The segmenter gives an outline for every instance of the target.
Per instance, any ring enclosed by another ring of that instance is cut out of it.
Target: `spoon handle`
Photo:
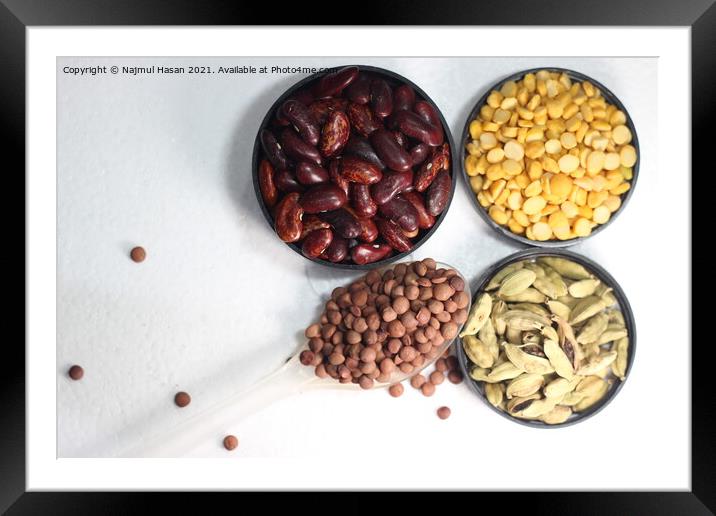
[[[213,440],[219,442],[223,432],[233,427],[242,420],[279,400],[315,386],[319,383],[312,370],[301,365],[296,354],[277,370],[243,391],[237,393],[220,403],[192,416],[169,431],[163,430],[157,435],[151,436],[119,455],[123,457],[176,457],[184,455],[202,441]]]

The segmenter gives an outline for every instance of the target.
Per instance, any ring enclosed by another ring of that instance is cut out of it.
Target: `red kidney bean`
[[[324,168],[312,163],[304,162],[299,162],[296,166],[296,178],[301,184],[308,185],[313,185],[323,183],[329,181],[329,174]]]
[[[370,195],[370,188],[368,185],[357,183],[352,183],[350,190],[350,201],[353,208],[357,215],[362,218],[369,217],[373,217],[377,211],[377,205]]]
[[[334,236],[331,243],[324,252],[322,257],[334,263],[340,262],[346,259],[349,252],[347,240],[339,236],[335,235]]]
[[[412,160],[413,166],[417,166],[423,163],[427,158],[430,153],[430,147],[423,143],[419,143],[410,149],[410,155]]]
[[[318,165],[322,165],[322,159],[318,149],[314,146],[308,144],[299,137],[296,132],[289,128],[285,128],[281,134],[281,145],[288,156],[298,161],[305,161],[312,162]]]
[[[391,169],[396,171],[403,172],[411,169],[412,165],[412,160],[409,153],[401,146],[395,137],[391,132],[384,129],[379,129],[370,134],[370,142],[380,159]]]
[[[310,232],[320,229],[325,229],[330,228],[330,225],[326,222],[320,219],[317,215],[313,214],[304,214],[302,221],[302,231],[301,236],[299,240],[303,240]]]
[[[421,229],[428,229],[434,225],[435,219],[427,210],[424,203],[422,195],[414,191],[409,192],[404,192],[400,195],[411,203],[415,209],[418,215],[418,227]]]
[[[319,127],[306,106],[297,100],[287,100],[282,106],[280,110],[282,116],[294,126],[303,140],[310,145],[315,146],[319,143],[320,133]]]
[[[444,134],[441,127],[432,125],[427,122],[420,116],[413,112],[405,110],[401,110],[394,114],[391,120],[392,126],[399,127],[402,132],[408,136],[417,139],[430,146],[437,146],[443,143]]]
[[[275,223],[275,229],[280,239],[286,242],[294,242],[300,239],[302,231],[302,218],[304,211],[299,202],[300,193],[294,192],[286,195],[278,204],[276,208]]]
[[[328,73],[321,77],[310,92],[317,98],[333,96],[338,94],[356,79],[359,73],[359,68],[356,66],[349,66],[333,72]]]
[[[369,106],[353,103],[349,103],[346,111],[352,128],[361,135],[368,136],[383,125],[380,121],[371,110]]]
[[[351,249],[351,257],[354,263],[361,265],[378,261],[385,259],[391,254],[392,250],[391,246],[384,244],[379,244],[375,245],[371,244],[358,244]]]
[[[288,161],[282,148],[279,144],[276,138],[272,132],[266,129],[261,131],[260,138],[263,149],[267,157],[277,171],[278,170],[288,168]]]
[[[394,111],[405,110],[411,110],[415,102],[415,92],[412,87],[406,84],[404,84],[395,89],[393,97],[394,103]]]
[[[448,170],[449,166],[449,148],[447,142],[439,148],[434,149],[431,158],[422,165],[416,174],[414,184],[416,191],[421,192],[425,191],[430,185],[439,172],[443,170]]]
[[[303,208],[305,213],[317,213],[336,210],[342,206],[347,202],[347,197],[344,191],[334,184],[327,183],[314,186],[307,191],[301,196],[300,203]]]
[[[339,159],[334,159],[329,163],[329,167],[328,171],[331,182],[335,184],[348,195],[349,193],[349,187],[350,183],[340,174],[341,160]]]
[[[291,99],[296,100],[307,106],[313,102],[314,98],[313,94],[307,89],[301,89],[292,94],[287,100]]]
[[[381,118],[385,118],[391,114],[393,110],[393,97],[391,89],[387,82],[383,79],[377,78],[372,81],[370,89],[371,97],[371,108],[375,115]]]
[[[426,192],[426,206],[429,213],[434,216],[439,215],[446,207],[449,199],[451,187],[451,178],[447,170],[442,170],[435,178]]]
[[[319,150],[324,157],[331,157],[341,152],[350,137],[350,125],[348,117],[343,111],[331,111],[328,116],[322,130],[321,135]]]
[[[399,225],[404,231],[413,232],[418,229],[418,224],[419,216],[417,211],[411,203],[399,194],[389,201],[380,205],[379,209],[380,213],[383,217],[392,221]]]
[[[413,107],[413,111],[419,115],[427,122],[433,126],[438,127],[442,127],[442,123],[438,114],[431,104],[426,101],[422,100],[415,103]]]
[[[260,191],[265,204],[269,209],[274,207],[277,201],[278,193],[276,185],[274,181],[274,170],[272,164],[266,159],[262,159],[259,165],[259,175],[258,173],[259,187]]]
[[[374,242],[377,238],[379,233],[377,227],[372,218],[357,218],[361,226],[361,232],[358,238],[362,241],[368,243]]]
[[[365,73],[360,73],[356,79],[345,89],[345,97],[352,102],[359,104],[367,104],[370,100],[371,77]]]
[[[349,139],[343,150],[343,154],[346,156],[354,156],[374,164],[382,170],[385,169],[385,165],[378,156],[367,138],[357,135],[352,135]]]
[[[325,123],[330,112],[335,111],[345,111],[348,104],[348,100],[341,98],[328,98],[315,101],[308,105],[308,108],[314,120],[321,126]]]
[[[303,89],[295,92],[286,99],[286,101],[293,100],[297,101],[306,106],[309,106],[313,102],[314,98],[312,94],[307,89]],[[286,126],[292,123],[282,114],[282,109],[278,109],[275,118],[275,122],[280,126]]]
[[[369,162],[365,161],[353,156],[347,156],[341,159],[340,173],[347,181],[369,185],[377,183],[381,180],[383,175],[380,169],[376,166]]]
[[[356,238],[361,234],[362,228],[358,219],[346,209],[339,209],[322,213],[321,212],[320,218],[331,225],[339,236],[348,239]]]
[[[318,258],[328,248],[332,241],[333,237],[333,232],[329,229],[318,229],[309,233],[307,237],[304,240],[302,246],[302,253],[306,256],[312,258]]]
[[[297,180],[293,173],[287,169],[283,169],[276,172],[274,176],[275,183],[279,191],[288,193],[293,192],[302,192],[306,189]]]
[[[393,130],[392,133],[398,143],[403,149],[407,149],[408,142],[408,138],[402,133],[398,130]]]
[[[394,249],[400,252],[408,252],[412,247],[412,242],[403,233],[400,227],[395,223],[389,220],[383,219],[376,219],[375,222],[378,228],[379,233],[388,244]]]
[[[382,180],[371,188],[371,195],[375,202],[380,205],[388,201],[398,194],[413,186],[412,185],[414,175],[411,169],[405,172],[387,171],[385,172]]]

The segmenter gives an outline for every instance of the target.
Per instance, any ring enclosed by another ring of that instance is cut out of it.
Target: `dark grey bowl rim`
[[[386,265],[406,257],[413,253],[435,233],[447,214],[452,203],[458,179],[458,166],[455,159],[455,144],[449,127],[441,111],[429,95],[412,81],[397,73],[383,68],[367,65],[348,64],[333,66],[329,69],[309,75],[288,88],[270,107],[263,119],[257,131],[252,156],[252,176],[255,195],[264,217],[275,235],[273,219],[266,207],[260,192],[258,180],[258,165],[261,152],[260,133],[270,122],[273,115],[280,104],[296,91],[334,70],[350,66],[357,66],[359,70],[385,76],[393,80],[397,80],[410,86],[414,89],[417,95],[429,103],[436,111],[440,118],[451,155],[451,190],[446,207],[436,220],[434,225],[424,233],[409,251],[396,254],[382,260],[362,265],[351,263],[335,263],[325,260],[310,258],[303,255],[300,246],[294,243],[284,243],[303,258],[310,261],[328,267],[349,270],[369,270]]]
[[[474,106],[469,115],[463,130],[460,151],[460,168],[471,200],[481,218],[502,237],[533,247],[548,248],[559,248],[574,245],[599,233],[611,224],[625,208],[636,186],[641,159],[640,148],[636,130],[631,116],[626,108],[617,96],[609,89],[600,82],[585,74],[570,69],[558,67],[537,67],[515,73],[491,85]],[[625,113],[627,120],[626,124],[632,134],[632,140],[630,144],[636,149],[637,159],[632,171],[631,188],[620,196],[621,204],[618,210],[610,215],[609,222],[598,225],[587,237],[577,237],[567,240],[535,241],[514,233],[507,228],[499,225],[490,218],[486,209],[481,206],[472,190],[465,167],[466,150],[465,144],[472,139],[469,136],[469,125],[475,118],[491,92],[498,89],[506,82],[512,80],[518,80],[528,73],[535,73],[542,70],[566,73],[572,80],[588,81],[597,87],[608,102],[616,106]]]
[[[587,410],[579,413],[565,422],[557,424],[548,424],[538,421],[522,419],[514,417],[492,405],[487,399],[484,393],[483,383],[471,378],[469,363],[459,338],[456,348],[459,363],[465,379],[469,386],[484,402],[490,409],[511,421],[533,428],[559,428],[573,425],[590,418],[602,410],[616,396],[630,376],[636,350],[636,326],[632,309],[627,297],[619,284],[609,272],[594,261],[584,256],[565,249],[555,249],[531,248],[514,253],[500,260],[488,268],[486,272],[481,275],[474,290],[473,307],[478,296],[483,293],[483,288],[497,271],[511,263],[534,257],[552,256],[570,259],[585,266],[603,282],[612,288],[625,320],[625,325],[629,335],[629,353],[625,378],[608,390],[602,400]]]

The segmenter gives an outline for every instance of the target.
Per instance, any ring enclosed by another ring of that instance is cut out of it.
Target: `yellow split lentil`
[[[508,81],[489,94],[477,117],[469,123],[470,141],[466,142],[465,168],[472,190],[493,221],[533,240],[565,240],[589,235],[597,225],[607,223],[622,204],[621,196],[629,190],[638,156],[625,112],[608,103],[594,83],[571,80],[565,73],[541,70],[526,75],[519,81]]]

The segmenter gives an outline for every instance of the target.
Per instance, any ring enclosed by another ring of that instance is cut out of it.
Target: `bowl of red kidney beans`
[[[443,115],[425,92],[407,78],[382,68],[350,65],[316,73],[295,84],[276,100],[262,121],[256,137],[252,160],[253,182],[258,202],[267,221],[280,239],[305,258],[329,266],[348,269],[369,269],[400,259],[418,248],[435,232],[447,213],[455,188],[454,159],[455,151],[453,139]]]

